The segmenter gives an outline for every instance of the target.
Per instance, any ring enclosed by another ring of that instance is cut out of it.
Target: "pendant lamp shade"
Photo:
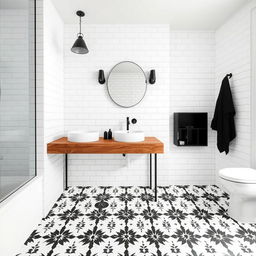
[[[76,13],[79,17],[79,30],[78,37],[73,45],[71,49],[72,52],[78,54],[87,54],[89,51],[83,38],[83,34],[81,32],[81,17],[83,17],[85,15],[83,11],[77,11]]]
[[[89,51],[83,38],[80,34],[77,39],[73,45],[71,49],[71,51],[77,54],[87,54]]]

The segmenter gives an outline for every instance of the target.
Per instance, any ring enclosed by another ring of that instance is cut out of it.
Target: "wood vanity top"
[[[164,145],[161,141],[154,137],[145,137],[145,140],[142,142],[134,142],[130,143],[122,142],[118,142],[114,140],[104,140],[101,136],[99,141],[93,142],[69,142],[66,136],[57,140],[51,142],[47,144],[47,153],[50,154],[121,154],[137,154],[160,153],[164,153]]]

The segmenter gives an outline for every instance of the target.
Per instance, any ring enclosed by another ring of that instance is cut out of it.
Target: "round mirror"
[[[135,63],[128,61],[117,63],[110,72],[107,83],[108,92],[112,100],[119,106],[128,108],[137,105],[144,97],[146,93],[147,87],[147,81],[146,76],[144,72],[140,66]]]

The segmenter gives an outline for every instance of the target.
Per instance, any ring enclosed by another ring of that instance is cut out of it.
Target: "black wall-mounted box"
[[[188,112],[184,113],[179,112],[181,113],[174,113],[174,144],[178,146],[207,146],[208,144],[208,113],[204,112]]]

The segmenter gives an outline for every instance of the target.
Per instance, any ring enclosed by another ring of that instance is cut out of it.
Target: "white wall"
[[[215,95],[214,90],[215,68],[215,31],[171,31],[170,36],[170,95],[169,99],[170,103],[170,140],[173,141],[173,112],[208,112],[208,126],[210,126],[214,108],[214,99]],[[171,142],[169,158],[167,167],[173,172],[171,179],[175,182],[187,184],[214,184],[215,180],[214,176],[215,170],[215,159],[214,152],[215,142],[212,130],[208,127],[208,147],[176,147]]]
[[[58,138],[63,136],[64,132],[64,107],[63,84],[63,23],[51,1],[49,0],[44,0],[44,213],[46,214],[63,191],[63,155],[47,155],[47,143]]]
[[[24,243],[31,233],[36,227],[43,215],[42,202],[42,177],[36,177],[31,181],[19,190],[13,195],[9,198],[2,202],[0,208],[0,255],[8,256],[12,256],[18,254]]]
[[[168,25],[86,25],[84,29],[85,39],[90,51],[88,55],[75,55],[69,51],[75,39],[78,25],[65,25],[64,51],[65,55],[64,62],[65,102],[65,130],[81,129],[88,130],[100,130],[101,134],[110,127],[112,130],[121,129],[126,116],[135,117],[139,121],[133,128],[145,130],[147,136],[156,136],[165,143],[165,154],[159,157],[159,184],[163,185],[174,184],[202,184],[214,183],[214,153],[212,133],[210,132],[208,147],[192,148],[179,148],[173,145],[172,115],[174,111],[210,111],[211,117],[214,101],[214,61],[215,48],[214,32],[170,32]],[[126,160],[120,155],[69,155],[69,177],[70,185],[148,185],[148,172],[147,157],[142,155],[131,156],[130,166],[126,166]],[[104,69],[106,78],[110,69],[117,63],[126,60],[130,60],[139,64],[148,73],[150,69],[156,69],[157,83],[153,85],[148,85],[148,89],[145,99],[136,107],[128,109],[121,108],[112,103],[107,94],[106,85],[100,85],[97,81],[98,69]]]
[[[225,153],[220,154],[216,148],[216,171],[222,168],[235,166],[236,167],[242,166],[245,167],[249,167],[251,163],[251,122],[250,118],[251,104],[250,99],[251,101],[251,9],[256,6],[256,1],[252,1],[237,13],[216,31],[216,83],[215,88],[217,97],[223,77],[228,73],[232,73],[231,88],[236,111],[235,121],[237,130],[237,138],[231,143],[229,155],[225,155]]]

